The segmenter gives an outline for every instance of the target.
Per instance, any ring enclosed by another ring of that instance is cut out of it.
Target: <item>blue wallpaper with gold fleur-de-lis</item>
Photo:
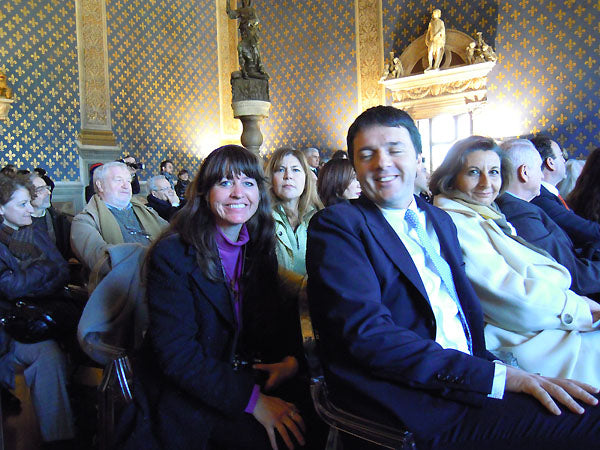
[[[310,146],[320,148],[322,155],[327,155],[338,149],[344,149],[347,128],[357,115],[358,109],[355,20],[354,1],[325,0],[282,1],[255,0],[254,4],[261,22],[262,35],[261,48],[263,62],[271,77],[270,86],[271,108],[270,117],[263,122],[264,145],[263,152],[267,154],[279,147],[292,145],[298,147]]]
[[[0,122],[0,167],[10,163],[22,169],[44,168],[52,179],[60,181],[77,180],[79,176],[77,147],[75,142],[76,134],[79,130],[79,89],[76,41],[75,2],[59,0],[12,0],[0,2],[0,68],[6,72],[9,86],[13,88],[15,101],[10,109],[8,121]]]
[[[489,87],[488,98],[490,102],[507,102],[522,113],[523,121],[523,133],[542,132],[549,135],[573,156],[585,156],[600,144],[600,95],[598,82],[600,55],[600,2],[587,0],[550,1],[546,0],[501,2],[499,8],[497,50],[502,58]]]
[[[195,1],[177,0],[107,0],[107,13],[109,68],[113,129],[124,154],[131,154],[148,165],[140,177],[144,179],[158,173],[160,161],[171,158],[177,170],[183,168],[194,171],[198,168],[202,156],[219,145],[219,101],[215,2],[208,0]]]

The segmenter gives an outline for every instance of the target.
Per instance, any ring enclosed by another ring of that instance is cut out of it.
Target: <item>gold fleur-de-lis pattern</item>
[[[496,41],[499,63],[498,69],[491,78],[488,95],[489,102],[503,102],[511,104],[522,113],[524,134],[542,132],[549,135],[573,156],[586,155],[599,145],[600,96],[598,82],[600,55],[600,2],[587,0],[550,1],[546,0],[520,0],[500,3],[498,10],[498,35]]]
[[[202,156],[218,146],[220,141],[218,76],[215,2],[208,0],[195,1],[175,0],[107,0],[107,17],[110,89],[114,133],[124,154],[131,154],[148,165],[142,179],[157,174],[160,162],[166,159],[172,160],[176,169],[196,170]]]
[[[346,148],[345,138],[348,127],[357,115],[358,107],[355,16],[354,1],[324,0],[283,1],[257,0],[253,2],[259,16],[262,31],[261,56],[270,77],[270,96],[272,104],[270,117],[263,122],[262,129],[264,136],[263,153],[269,154],[278,147],[292,145],[297,147],[310,146],[317,147],[326,155],[335,150]]]
[[[9,85],[13,88],[15,101],[10,109],[8,121],[0,123],[0,165],[13,164],[22,169],[44,168],[52,179],[60,181],[76,180],[79,176],[77,147],[75,141],[80,124],[79,111],[78,63],[76,45],[75,2],[59,0],[11,0],[0,2],[0,68],[6,72]]]

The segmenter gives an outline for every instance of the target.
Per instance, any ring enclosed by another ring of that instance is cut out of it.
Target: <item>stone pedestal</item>
[[[259,156],[259,151],[263,141],[263,137],[260,128],[260,123],[263,119],[268,117],[268,115],[271,103],[267,101],[255,100],[245,100],[241,101],[233,102],[232,105],[234,116],[242,122],[243,130],[241,137],[241,142],[243,146]]]
[[[12,99],[0,98],[0,120],[8,120],[8,113],[14,100],[15,99]]]

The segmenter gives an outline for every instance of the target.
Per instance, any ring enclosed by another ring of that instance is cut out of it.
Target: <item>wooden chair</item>
[[[403,450],[417,450],[412,434],[407,429],[395,428],[381,424],[341,409],[332,403],[329,398],[328,391],[321,364],[316,353],[316,343],[318,337],[313,330],[304,289],[299,300],[299,308],[304,350],[308,364],[310,376],[310,388],[313,404],[318,415],[330,428],[327,443],[326,450],[339,450],[343,449],[340,435],[340,431],[384,448]]]

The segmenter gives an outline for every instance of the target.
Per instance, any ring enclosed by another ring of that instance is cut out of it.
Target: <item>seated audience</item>
[[[348,155],[346,151],[342,150],[338,150],[334,152],[331,159],[348,159]]]
[[[95,192],[93,175],[95,170],[103,165],[104,164],[99,162],[91,165],[90,164],[89,171],[89,179],[88,184],[85,188],[85,199],[86,203],[90,201]]]
[[[175,191],[181,202],[185,201],[185,194],[186,190],[190,183],[189,178],[189,171],[183,169],[178,172],[177,177],[177,183],[175,187]]]
[[[140,186],[138,177],[137,172],[141,166],[136,162],[136,158],[131,155],[126,155],[123,159],[118,161],[125,163],[131,175],[132,195],[136,195],[140,193]]]
[[[539,207],[529,202],[532,198],[539,195],[542,175],[541,170],[541,157],[531,142],[525,139],[515,139],[504,142],[501,146],[503,151],[502,172],[504,176],[503,193],[495,201],[511,225],[515,227],[517,234],[530,243],[548,252],[554,259],[568,270],[572,277],[571,290],[581,295],[595,295],[600,293],[600,262],[584,256],[580,250],[575,248],[569,236]]]
[[[318,148],[309,147],[304,149],[303,147],[302,152],[308,164],[310,170],[317,178],[319,174],[320,154]]]
[[[567,269],[555,261],[544,251],[515,236],[513,229],[494,203],[502,184],[500,149],[492,139],[478,136],[472,136],[453,144],[440,167],[433,174],[430,183],[435,205],[447,211],[457,228],[467,275],[480,299],[484,311],[486,347],[499,356],[506,355],[507,360],[514,358],[521,369],[547,376],[567,377],[600,386],[600,331],[595,331],[593,323],[600,318],[600,305],[586,297],[580,296],[571,290],[571,277]]]
[[[323,207],[316,191],[316,180],[310,174],[310,168],[302,152],[287,148],[281,148],[272,154],[266,166],[266,175],[270,182],[270,191],[273,208],[273,215],[275,222],[276,244],[277,256],[280,266],[288,270],[304,276],[306,272],[305,261],[307,227],[310,219],[316,211]]]
[[[70,244],[70,232],[72,217],[55,209],[51,204],[51,187],[46,183],[44,179],[35,172],[28,177],[34,188],[35,195],[31,200],[31,204],[34,210],[32,216],[33,226],[38,227],[46,233],[58,248],[63,257],[67,260],[73,255]]]
[[[148,188],[150,193],[147,197],[147,206],[155,210],[164,220],[169,221],[174,213],[178,211],[180,206],[180,201],[174,190],[166,178],[162,175],[158,175],[148,179]]]
[[[600,223],[600,148],[596,148],[589,156],[576,183],[574,188],[567,198],[567,202],[575,214],[585,219],[596,223]]]
[[[317,190],[322,202],[326,207],[346,200],[358,198],[361,193],[361,188],[351,163],[346,159],[338,159],[329,160],[322,168],[317,183]]]
[[[577,180],[581,173],[586,161],[581,159],[569,159],[566,163],[566,175],[564,179],[556,185],[558,189],[561,196],[568,202],[567,198],[575,186]]]
[[[432,203],[432,199],[431,194],[429,190],[429,186],[430,174],[425,163],[425,159],[420,157],[415,180],[414,190],[414,194],[419,196],[428,203]]]
[[[297,316],[280,301],[274,238],[274,225],[270,209],[267,187],[258,159],[243,147],[229,145],[214,150],[204,161],[190,188],[188,202],[148,253],[147,296],[150,318],[144,351],[135,372],[149,398],[148,410],[150,426],[145,432],[131,434],[130,439],[142,440],[133,448],[151,448],[148,443],[154,436],[160,448],[187,449],[197,448],[258,449],[276,448],[276,435],[280,448],[292,448],[292,442],[303,444],[304,424],[298,409],[274,393],[283,392],[298,370],[298,361],[294,355],[299,343]],[[145,422],[139,419],[136,424],[142,428]]]
[[[539,135],[531,139],[541,156],[543,177],[540,195],[530,201],[543,209],[553,221],[557,223],[571,238],[574,244],[578,247],[600,243],[600,223],[586,219],[571,211],[555,186],[565,177],[565,156],[559,145],[554,141],[545,136]]]
[[[500,448],[521,449],[542,448],[565,449],[594,447],[600,437],[600,408],[589,406],[585,412],[575,401],[596,406],[598,389],[583,383],[536,375],[492,361],[493,357],[485,348],[481,306],[464,272],[456,228],[447,214],[412,195],[421,146],[419,133],[412,119],[404,112],[388,106],[380,106],[364,111],[349,128],[347,140],[350,157],[364,192],[359,199],[325,208],[313,218],[309,232],[307,260],[309,301],[330,394],[334,402],[370,419],[395,426],[400,420],[413,433],[419,449],[465,449]],[[565,405],[562,415],[557,403]]]
[[[173,172],[174,172],[174,165],[172,161],[170,160],[165,160],[160,163],[160,175],[163,175],[169,182],[173,188],[175,187],[176,179],[176,178]]]
[[[52,241],[36,227],[31,227],[33,208],[30,202],[35,190],[26,176],[0,174],[0,214],[2,221],[0,228],[0,297],[3,308],[24,297],[35,297],[50,296],[60,291],[68,278],[67,264]],[[30,389],[32,402],[39,424],[41,436],[45,446],[55,449],[75,448],[72,441],[75,435],[74,422],[67,392],[67,365],[65,356],[55,341],[48,340],[26,345],[13,339],[0,327],[0,381],[4,387],[14,389],[15,369],[22,368],[25,380]]]
[[[95,169],[94,174],[94,186],[96,193],[81,212],[74,217],[71,229],[71,246],[77,258],[90,270],[102,277],[111,269],[106,259],[106,252],[110,246],[126,243],[138,243],[147,246],[156,238],[167,224],[153,209],[147,207],[136,198],[132,198],[131,175],[125,164],[118,162],[110,162]]]

